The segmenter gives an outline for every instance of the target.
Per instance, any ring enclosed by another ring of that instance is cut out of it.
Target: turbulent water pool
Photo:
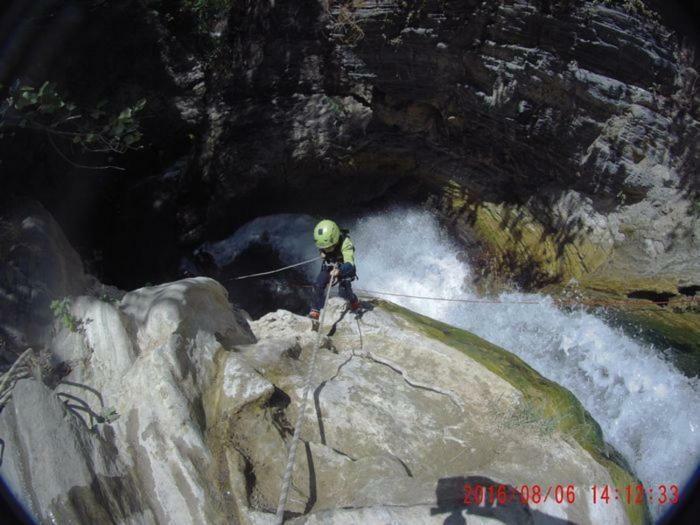
[[[582,311],[562,311],[549,298],[540,294],[503,293],[500,298],[505,304],[476,304],[393,297],[387,298],[421,313],[470,331],[516,354],[543,375],[570,389],[599,423],[607,440],[623,454],[643,483],[651,487],[683,483],[690,477],[700,458],[700,379],[686,377],[649,344],[635,340],[596,316]],[[396,210],[347,222],[356,246],[359,279],[354,286],[362,289],[423,296],[475,299],[477,295],[469,286],[470,267],[458,258],[458,248],[440,228],[437,220],[429,212]],[[205,247],[221,265],[231,261],[250,241],[259,239],[264,234],[279,249],[282,259],[291,263],[316,255],[311,236],[314,219],[300,215],[278,215],[256,219],[225,240]],[[666,508],[652,505],[652,514],[657,518]],[[307,268],[310,277],[317,271],[317,264]],[[540,304],[517,304],[517,301],[536,301]]]

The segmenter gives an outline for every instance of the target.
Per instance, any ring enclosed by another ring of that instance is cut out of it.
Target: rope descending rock
[[[31,376],[31,373],[26,364],[27,359],[32,355],[32,349],[29,348],[19,356],[12,365],[9,370],[0,377],[0,407],[1,409],[11,396],[14,385],[18,380]]]
[[[290,485],[295,459],[296,451],[302,426],[304,421],[308,397],[315,368],[317,354],[321,340],[321,328],[323,325],[331,288],[331,283],[330,279],[326,289],[325,300],[319,323],[316,341],[312,353],[306,378],[301,404],[295,425],[294,433],[289,447],[288,460],[284,473],[276,515],[276,523],[280,525],[284,522],[284,512],[289,493]]]

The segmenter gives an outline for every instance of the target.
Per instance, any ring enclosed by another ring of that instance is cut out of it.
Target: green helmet
[[[340,229],[334,221],[325,219],[317,224],[314,229],[314,238],[316,245],[319,249],[327,249],[337,244],[340,238]]]

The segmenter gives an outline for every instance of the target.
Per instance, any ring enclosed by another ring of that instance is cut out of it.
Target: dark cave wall
[[[87,110],[106,100],[104,110],[113,115],[144,97],[147,103],[139,118],[144,137],[139,150],[120,155],[87,153],[66,140],[54,137],[54,146],[42,132],[19,130],[0,141],[0,154],[2,158],[4,199],[31,198],[40,201],[57,219],[92,271],[108,281],[126,287],[132,287],[167,276],[176,276],[179,220],[177,206],[168,199],[185,173],[195,150],[192,139],[200,132],[201,120],[196,108],[203,88],[203,74],[195,59],[167,34],[158,19],[139,1],[108,3],[58,0],[32,3],[10,2],[1,16],[4,40],[12,44],[0,63],[0,83],[39,86],[45,79],[55,82],[64,98]],[[118,165],[122,170],[88,169],[107,165]]]

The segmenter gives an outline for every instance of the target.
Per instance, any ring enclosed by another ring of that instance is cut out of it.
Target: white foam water
[[[539,294],[505,293],[500,296],[501,301],[537,301],[541,304],[474,304],[391,297],[387,298],[420,313],[470,331],[517,355],[544,376],[570,389],[601,426],[606,440],[623,454],[643,483],[650,487],[685,483],[700,460],[700,380],[685,376],[648,344],[636,341],[592,314],[580,311],[562,311],[547,297]],[[479,298],[468,285],[471,270],[458,256],[459,250],[429,212],[414,210],[395,210],[357,220],[349,226],[356,249],[360,288],[412,295],[474,299]],[[208,247],[220,255],[218,259],[225,263],[223,254],[237,252],[267,228],[271,243],[279,249],[283,260],[289,263],[311,257],[315,253],[311,233],[314,222],[309,216],[268,216],[252,221],[228,240]],[[652,514],[657,518],[667,506],[652,505]],[[308,268],[310,276],[318,269],[314,266]]]

